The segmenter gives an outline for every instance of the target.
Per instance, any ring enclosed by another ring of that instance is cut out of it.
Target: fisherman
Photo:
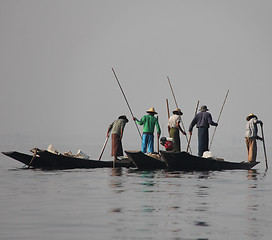
[[[160,125],[159,127],[158,119],[153,115],[158,114],[152,106],[150,109],[146,111],[148,114],[143,116],[140,121],[137,118],[133,117],[133,119],[137,124],[142,125],[143,125],[142,147],[141,151],[144,153],[146,153],[148,148],[148,153],[154,153],[154,130],[156,125],[157,135],[158,139],[159,139],[161,132]]]
[[[179,108],[176,108],[172,113],[174,114],[169,118],[168,125],[168,129],[169,137],[173,139],[173,146],[172,151],[179,152],[177,151],[181,151],[181,148],[179,130],[184,135],[186,135],[186,132],[183,130],[182,129],[180,125],[181,119],[181,117],[183,114]]]
[[[114,157],[114,162],[118,160],[118,156],[123,156],[122,138],[123,136],[125,126],[128,121],[129,121],[125,115],[120,115],[117,120],[110,124],[107,132],[107,136],[108,138],[111,131],[112,146],[111,153],[112,154],[110,155]]]
[[[248,154],[248,161],[251,162],[256,162],[257,154],[257,141],[255,140],[263,140],[263,138],[262,138],[257,135],[258,133],[258,129],[257,124],[263,125],[263,123],[260,119],[259,121],[257,115],[251,114],[246,117],[247,122],[246,125],[246,130],[245,137]]]
[[[214,126],[218,126],[218,124],[214,122],[213,122],[211,114],[206,111],[209,111],[206,105],[202,105],[199,110],[200,112],[197,114],[196,114],[191,123],[189,127],[189,134],[192,135],[193,128],[196,124],[196,126],[198,129],[198,156],[202,157],[204,152],[210,150],[208,149],[209,139],[209,129],[210,125]]]

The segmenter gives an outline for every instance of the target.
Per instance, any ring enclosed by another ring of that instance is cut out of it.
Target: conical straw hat
[[[248,121],[252,118],[255,117],[257,118],[257,116],[252,113],[250,114],[246,117],[247,122]]]
[[[182,110],[178,108],[172,111],[174,112],[171,113],[175,114],[176,113],[180,115],[182,115],[184,114],[180,111]]]
[[[152,113],[157,114],[157,113],[153,107],[150,108],[150,109],[145,112],[150,113]]]

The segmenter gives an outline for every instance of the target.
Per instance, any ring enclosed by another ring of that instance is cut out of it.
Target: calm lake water
[[[250,171],[242,170],[215,172],[195,172],[137,171],[130,169],[94,169],[84,170],[46,171],[22,169],[22,164],[1,154],[0,179],[0,240],[7,240],[43,240],[54,239],[58,240],[77,239],[81,240],[88,239],[145,239],[156,240],[161,239],[184,240],[223,239],[245,239],[250,240],[271,239],[272,231],[272,177],[271,170],[265,171],[265,166],[263,162]]]

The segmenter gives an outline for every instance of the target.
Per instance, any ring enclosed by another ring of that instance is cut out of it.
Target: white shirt
[[[245,137],[251,138],[252,137],[257,137],[258,130],[257,125],[257,123],[260,123],[261,121],[254,117],[252,118],[247,122],[246,126],[246,130]]]
[[[181,116],[179,115],[175,115],[175,114],[173,115],[169,118],[168,125],[170,128],[177,128],[177,122],[178,124],[181,120]]]

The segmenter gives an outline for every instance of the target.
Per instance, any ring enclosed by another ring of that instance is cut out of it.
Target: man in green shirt
[[[137,124],[142,125],[143,125],[143,129],[142,146],[142,152],[145,153],[147,152],[147,147],[149,153],[154,153],[154,130],[156,125],[157,135],[158,139],[159,139],[161,132],[160,125],[159,127],[158,119],[153,115],[157,114],[157,113],[154,108],[150,108],[150,109],[146,111],[149,114],[144,116],[143,116],[140,121],[137,118],[133,117],[133,119]]]

